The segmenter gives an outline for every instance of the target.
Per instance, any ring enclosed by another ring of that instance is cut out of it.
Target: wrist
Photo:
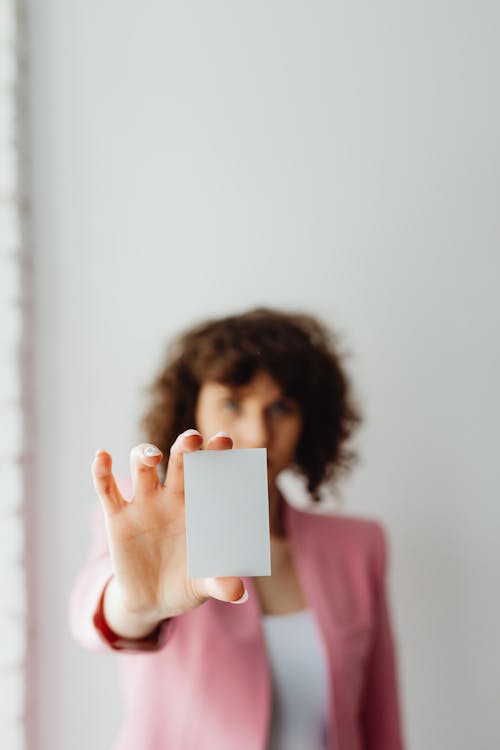
[[[153,632],[158,626],[162,622],[162,618],[156,613],[138,612],[130,610],[126,605],[124,601],[115,576],[112,576],[106,585],[103,594],[103,614],[105,621],[110,629],[119,636],[124,638],[135,639],[145,638]]]

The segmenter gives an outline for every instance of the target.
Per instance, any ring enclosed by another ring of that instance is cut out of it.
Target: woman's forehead
[[[208,381],[202,386],[210,386],[210,390],[221,392],[229,392],[233,394],[237,394],[241,397],[263,394],[267,396],[279,397],[283,395],[283,387],[270,375],[264,371],[259,371],[247,383],[241,384],[216,381]]]

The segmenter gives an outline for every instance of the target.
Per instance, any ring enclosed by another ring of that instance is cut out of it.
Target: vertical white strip
[[[23,487],[22,464],[23,455],[22,370],[21,366],[23,325],[22,273],[24,253],[21,222],[25,202],[21,186],[21,70],[19,46],[19,22],[22,17],[19,1],[14,0],[0,0],[0,748],[22,750],[26,747],[25,714],[26,614],[25,534],[23,516]]]

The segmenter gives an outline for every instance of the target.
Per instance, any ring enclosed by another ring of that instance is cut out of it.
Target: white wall
[[[88,467],[98,446],[112,450],[118,471],[126,470],[141,407],[138,390],[150,380],[169,335],[200,317],[237,310],[259,303],[312,310],[338,327],[353,355],[350,365],[368,417],[360,441],[365,460],[343,490],[352,511],[382,518],[389,529],[392,553],[391,588],[408,740],[413,750],[489,750],[500,742],[497,688],[500,674],[498,573],[499,301],[499,44],[500,6],[494,2],[271,2],[149,3],[46,0],[30,4],[32,191],[36,261],[37,367],[36,491],[31,503],[39,532],[34,550],[36,593],[31,602],[34,649],[31,744],[39,750],[107,748],[119,722],[120,704],[113,656],[86,654],[70,640],[65,617],[69,590],[87,549],[93,494]]]

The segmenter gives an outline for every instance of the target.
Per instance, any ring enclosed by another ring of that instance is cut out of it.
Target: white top
[[[326,661],[319,632],[310,610],[306,609],[294,613],[282,615],[262,615],[262,622],[271,669],[273,684],[273,705],[268,750],[326,750],[326,730],[328,719],[328,690]]]

